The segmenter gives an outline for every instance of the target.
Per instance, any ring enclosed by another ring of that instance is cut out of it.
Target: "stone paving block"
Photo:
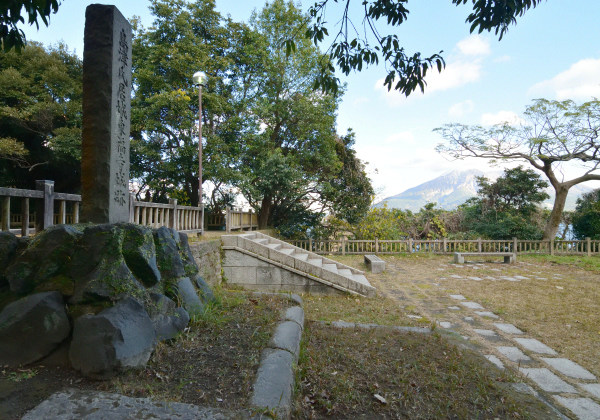
[[[459,275],[453,275],[455,274],[449,276],[449,277],[457,279],[462,279],[465,278]]]
[[[449,295],[452,299],[459,300],[466,300],[466,299],[463,295],[457,294],[453,294]]]
[[[299,306],[295,306],[287,309],[285,315],[285,320],[289,321],[293,321],[297,323],[303,328],[304,324],[304,310]]]
[[[445,321],[441,321],[440,323],[439,321],[439,325],[443,328],[448,329],[452,327],[452,324],[449,322]]]
[[[457,306],[449,306],[448,309],[455,310],[460,310],[461,308]]]
[[[552,349],[539,341],[535,339],[525,338],[515,338],[514,340],[519,344],[526,349],[535,353],[543,354],[556,355],[557,353]]]
[[[270,347],[277,348],[289,351],[297,359],[299,354],[300,340],[301,340],[302,330],[299,324],[293,321],[284,321],[278,325],[269,344]]]
[[[520,383],[513,383],[512,386],[516,391],[522,393],[537,396],[537,392],[529,385],[522,382],[518,382]]]
[[[557,371],[568,377],[579,379],[591,380],[595,380],[596,378],[593,374],[582,367],[576,363],[568,359],[564,358],[541,358],[548,364]]]
[[[574,387],[565,382],[546,368],[519,368],[519,371],[538,385],[544,391],[556,393],[575,393],[577,392]]]
[[[484,309],[481,305],[475,302],[467,301],[461,301],[460,304],[468,308],[473,309]]]
[[[529,356],[525,355],[520,349],[516,347],[506,346],[500,346],[495,348],[502,354],[510,360],[514,362],[525,361],[531,360]]]
[[[479,277],[466,277],[470,280],[477,281],[482,281],[483,279]]]
[[[291,406],[291,399],[294,381],[293,366],[294,356],[287,351],[278,349],[265,349],[262,354],[260,365],[253,388],[253,393],[251,399],[251,405],[258,407],[263,407],[276,410],[285,418],[289,413]]]
[[[496,337],[497,335],[495,331],[486,329],[474,329],[475,332],[480,335],[488,337]]]
[[[588,398],[570,398],[559,396],[554,396],[557,402],[564,406],[574,413],[579,420],[600,420],[600,405]]]
[[[501,360],[494,355],[484,355],[484,357],[500,369],[504,369],[504,365]]]
[[[598,383],[592,383],[590,384],[579,384],[579,386],[597,398],[600,399],[600,384]]]
[[[494,323],[493,325],[500,330],[506,333],[511,334],[523,334],[523,332],[512,324],[504,323]]]
[[[496,319],[500,318],[499,317],[499,316],[489,311],[475,311],[476,314],[480,316],[485,317]]]
[[[423,316],[416,315],[412,315],[408,314],[410,315],[405,315],[409,318],[414,319],[421,319],[422,317]]]
[[[469,316],[467,316],[463,318],[465,320],[463,321],[469,322],[473,322],[474,320],[474,318]]]
[[[518,276],[514,276],[515,279],[522,280],[527,280],[528,278],[529,277],[522,276],[516,275]]]
[[[184,403],[155,401],[149,398],[134,398],[105,392],[68,389],[54,394],[24,415],[21,419],[28,420],[50,419],[57,420],[86,419],[90,420],[97,419],[152,419],[161,420],[186,419],[207,420],[230,419],[249,418],[250,413],[246,411],[240,411],[216,408],[207,408]]]

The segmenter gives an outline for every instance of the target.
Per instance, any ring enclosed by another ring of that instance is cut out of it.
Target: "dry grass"
[[[452,256],[414,255],[383,256],[387,263],[387,272],[378,275],[368,274],[368,278],[381,294],[397,299],[406,312],[411,310],[427,314],[428,309],[448,306],[448,294],[461,294],[499,315],[504,321],[509,322],[558,351],[561,355],[577,362],[600,377],[600,257],[581,257],[519,256],[517,265],[499,264],[500,258],[496,258],[482,265],[468,264],[459,267],[452,264]],[[363,269],[361,256],[346,256],[335,259]],[[519,281],[491,280],[487,276],[497,278],[501,276],[522,276],[527,278]],[[484,278],[480,281],[451,278],[452,275]],[[429,315],[435,318],[435,311],[430,311]]]
[[[421,419],[444,418],[555,418],[548,408],[531,396],[514,392],[506,384],[513,379],[498,371],[489,367],[489,363],[473,352],[460,349],[435,333],[430,335],[403,333],[387,330],[336,329],[321,323],[309,322],[304,337],[297,378],[294,418],[400,418]],[[374,395],[383,397],[384,403]]]

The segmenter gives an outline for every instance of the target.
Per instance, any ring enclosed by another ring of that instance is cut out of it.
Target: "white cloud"
[[[584,59],[575,63],[567,70],[560,73],[551,79],[540,82],[531,87],[528,93],[535,96],[550,96],[560,100],[570,99],[577,100],[589,100],[593,97],[600,97],[600,59]]]
[[[481,63],[479,59],[469,61],[457,61],[447,64],[445,69],[439,74],[436,69],[431,69],[425,79],[426,83],[424,95],[419,91],[414,91],[407,99],[404,95],[393,89],[388,91],[384,84],[384,79],[379,79],[375,85],[375,90],[382,92],[389,105],[399,106],[405,104],[409,100],[416,98],[420,98],[438,91],[444,91],[455,88],[478,81],[481,76]]]
[[[475,34],[468,37],[462,40],[457,43],[457,47],[461,54],[468,56],[478,56],[489,55],[491,52],[489,42],[488,40],[479,35]]]
[[[511,111],[502,110],[495,113],[484,113],[481,117],[481,124],[491,126],[489,125],[501,124],[506,122],[511,125],[518,125],[524,121],[515,113]]]
[[[473,111],[474,107],[474,102],[471,100],[464,100],[466,101],[459,102],[451,106],[448,111],[448,115],[453,118],[459,118]]]

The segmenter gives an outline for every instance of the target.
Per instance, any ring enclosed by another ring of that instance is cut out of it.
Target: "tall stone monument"
[[[84,40],[83,79],[83,129],[82,152],[82,222],[103,223],[129,222],[129,180],[130,106],[132,79],[132,30],[130,25],[115,6],[109,5],[92,4],[87,7]]]

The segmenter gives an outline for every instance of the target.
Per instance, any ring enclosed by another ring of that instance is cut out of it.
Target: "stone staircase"
[[[362,271],[356,269],[316,254],[291,245],[285,242],[257,232],[238,235],[225,235],[221,237],[225,257],[223,265],[223,273],[229,283],[241,284],[247,287],[272,291],[277,290],[287,290],[299,292],[344,292],[366,296],[375,296],[375,289],[369,282]]]

